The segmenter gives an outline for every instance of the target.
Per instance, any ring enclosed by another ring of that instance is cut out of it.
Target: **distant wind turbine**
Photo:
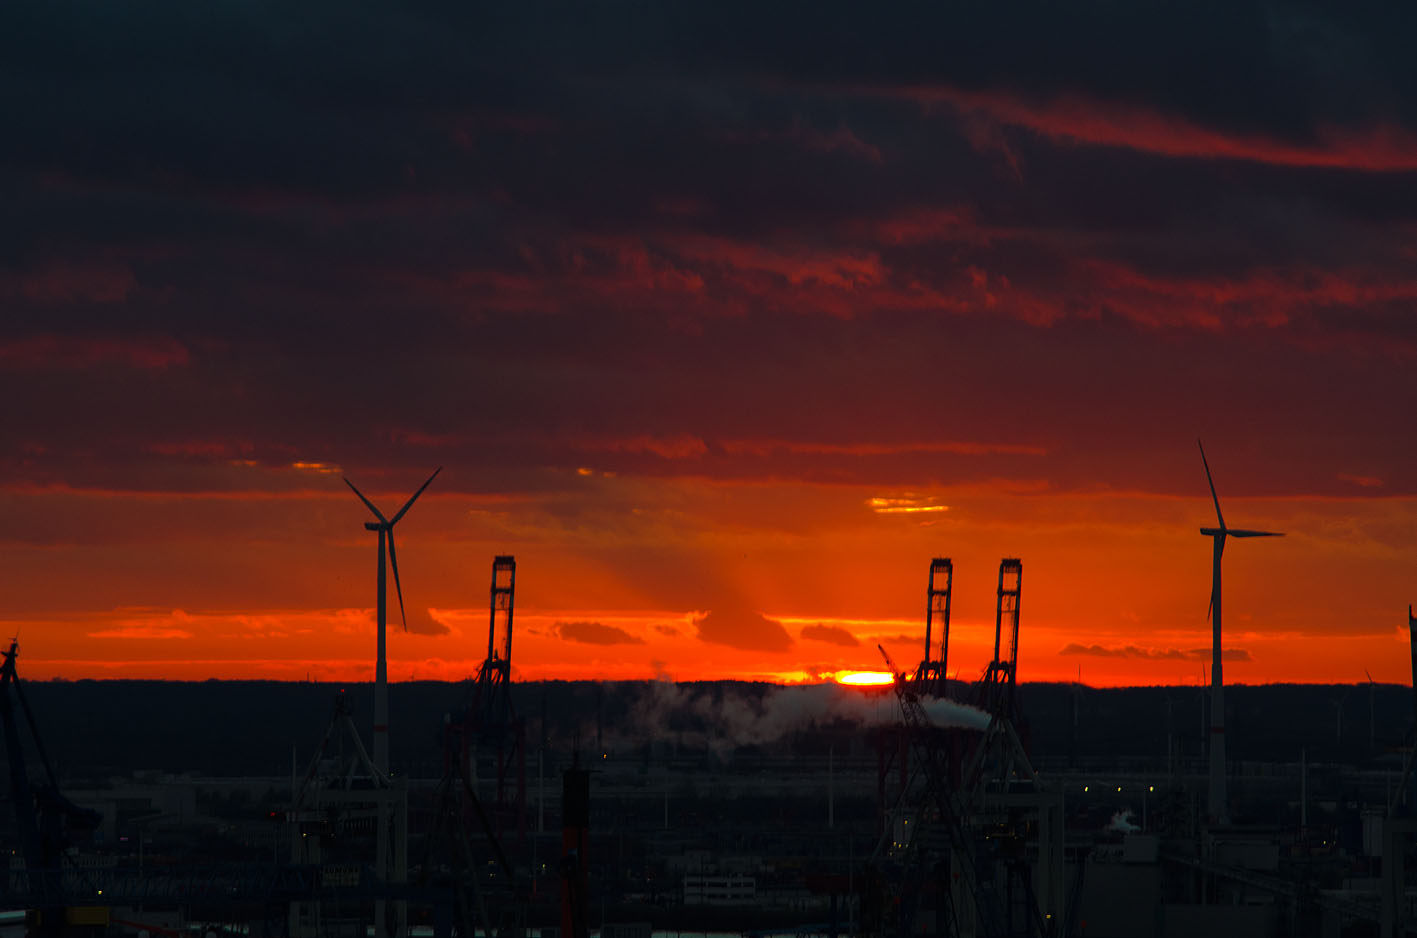
[[[1201,441],[1197,439],[1217,515],[1218,528],[1200,528],[1200,533],[1213,539],[1213,569],[1209,616],[1213,626],[1213,640],[1211,674],[1209,813],[1213,820],[1222,823],[1229,822],[1226,787],[1226,765],[1222,663],[1222,557],[1227,536],[1240,538],[1282,536],[1279,532],[1272,532],[1229,528],[1225,524]]]
[[[387,775],[389,770],[387,665],[386,658],[386,566],[392,566],[402,621],[406,631],[407,625],[397,563],[393,529],[442,469],[440,465],[391,519],[387,519],[372,502],[361,493],[347,477],[343,479],[379,521],[365,523],[364,529],[378,533],[378,559],[376,616],[377,624],[377,652],[375,686],[375,708],[373,732],[374,764],[379,771]],[[387,541],[388,564],[385,559]]]

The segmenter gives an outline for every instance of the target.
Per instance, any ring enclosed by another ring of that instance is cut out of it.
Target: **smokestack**
[[[1417,617],[1413,613],[1413,607],[1409,603],[1409,631],[1412,665],[1414,696],[1414,739],[1417,740]],[[1408,809],[1409,813],[1417,812],[1417,772],[1413,772],[1412,776],[1411,787],[1408,794]]]
[[[1301,748],[1301,791],[1300,795],[1301,811],[1301,831],[1307,831],[1307,772],[1306,749]]]
[[[578,760],[564,772],[562,801],[563,827],[561,934],[564,938],[588,938],[588,881],[589,771],[580,768]]]
[[[1414,726],[1417,726],[1417,617],[1413,613],[1413,607],[1409,603],[1409,630],[1414,696]]]

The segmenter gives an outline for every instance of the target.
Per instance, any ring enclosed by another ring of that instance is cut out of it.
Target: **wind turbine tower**
[[[1237,538],[1283,536],[1282,533],[1228,528],[1224,521],[1203,447],[1198,439],[1204,467],[1217,516],[1218,527],[1200,529],[1200,533],[1213,539],[1212,587],[1209,613],[1213,627],[1211,688],[1209,791],[1209,815],[1212,821],[1219,823],[1229,823],[1226,782],[1225,711],[1224,707],[1222,665],[1222,557],[1227,536]]]
[[[387,519],[370,500],[363,495],[346,476],[344,480],[378,520],[364,524],[366,530],[377,532],[377,598],[376,605],[377,639],[375,690],[375,709],[373,731],[373,762],[377,769],[386,776],[389,772],[388,701],[386,650],[386,567],[392,567],[403,625],[407,628],[396,557],[393,529],[442,469],[440,465],[391,519]]]

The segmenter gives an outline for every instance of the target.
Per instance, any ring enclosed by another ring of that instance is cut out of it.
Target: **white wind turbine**
[[[1200,528],[1200,533],[1213,539],[1213,567],[1209,617],[1213,626],[1211,689],[1209,788],[1209,815],[1214,822],[1224,823],[1229,821],[1226,788],[1225,714],[1223,696],[1222,657],[1222,589],[1221,562],[1227,536],[1236,538],[1282,536],[1282,533],[1228,528],[1225,524],[1201,441],[1197,439],[1217,515],[1218,528]]]
[[[388,700],[386,653],[386,566],[392,566],[403,626],[407,629],[392,528],[409,510],[415,501],[442,470],[440,465],[390,520],[345,477],[344,481],[377,518],[378,522],[365,522],[365,529],[378,533],[378,559],[376,616],[377,624],[377,652],[375,686],[375,707],[373,733],[373,763],[386,777],[389,771]],[[388,565],[385,559],[387,541]]]

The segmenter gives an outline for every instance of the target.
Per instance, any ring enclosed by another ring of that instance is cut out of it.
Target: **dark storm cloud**
[[[270,487],[276,474],[242,472],[314,461],[374,473],[447,461],[467,467],[448,481],[469,491],[576,489],[579,468],[635,474],[910,484],[1045,478],[1054,489],[1194,490],[1194,479],[1168,456],[1199,431],[1236,455],[1226,469],[1238,490],[1351,493],[1342,475],[1384,479],[1383,494],[1417,492],[1410,447],[1389,433],[1415,401],[1400,366],[1417,356],[1411,313],[1417,300],[1417,191],[1403,162],[1416,123],[1410,12],[1329,12],[1254,6],[939,7],[907,12],[814,7],[809,15],[731,4],[642,10],[613,5],[549,14],[521,6],[37,5],[0,14],[9,81],[3,194],[14,223],[0,233],[0,393],[25,402],[0,431],[0,477],[12,483],[179,490]],[[1246,443],[1259,427],[1266,436],[1263,458]]]

